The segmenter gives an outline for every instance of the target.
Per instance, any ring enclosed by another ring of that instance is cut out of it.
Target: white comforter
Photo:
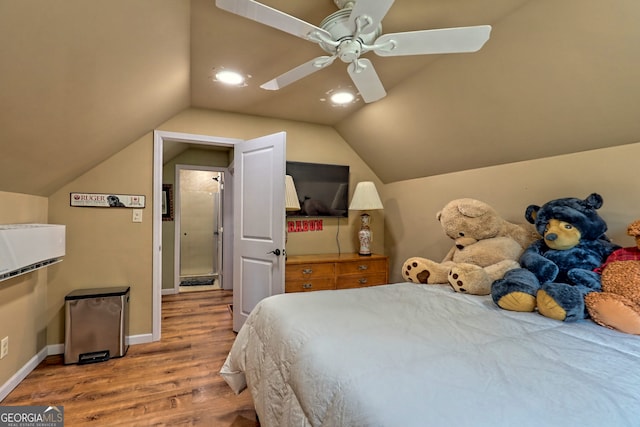
[[[446,286],[403,283],[360,289],[278,295],[263,300],[253,311],[238,336],[220,373],[237,394],[248,384],[262,426],[402,426],[579,427],[640,426],[640,337],[609,330],[588,320],[575,323],[565,323],[549,319],[535,313],[518,313],[501,310],[487,297],[458,294]]]

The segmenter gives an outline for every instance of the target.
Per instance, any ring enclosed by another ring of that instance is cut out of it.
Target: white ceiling
[[[150,131],[185,108],[196,107],[333,125],[384,182],[389,182],[640,141],[640,125],[637,110],[640,99],[640,79],[636,78],[640,57],[640,1],[622,0],[396,0],[383,22],[384,33],[435,28],[489,24],[493,27],[490,41],[477,53],[385,58],[368,53],[389,95],[373,104],[358,103],[345,108],[333,107],[323,100],[329,91],[351,84],[344,64],[339,62],[277,92],[259,89],[262,83],[325,52],[315,44],[215,8],[215,0],[24,0],[0,0],[0,190],[46,195]],[[337,10],[332,0],[263,0],[265,4],[317,25],[325,16]],[[253,76],[245,88],[227,88],[210,80],[215,67],[235,68]]]

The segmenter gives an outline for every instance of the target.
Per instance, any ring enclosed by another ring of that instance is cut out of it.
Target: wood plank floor
[[[89,425],[110,426],[212,426],[254,427],[258,425],[250,394],[246,391],[236,396],[223,380],[218,373],[235,338],[232,328],[232,320],[228,307],[232,302],[232,291],[216,290],[163,296],[162,309],[162,339],[158,342],[131,346],[124,357],[87,365],[64,365],[62,355],[48,357],[33,371],[2,401],[1,405],[45,405],[64,406],[65,427]]]

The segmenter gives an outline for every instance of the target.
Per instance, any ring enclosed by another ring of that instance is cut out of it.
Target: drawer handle
[[[302,283],[302,288],[305,289],[311,289],[312,287],[312,283],[304,283],[303,285]]]
[[[313,272],[314,271],[310,268],[305,268],[307,269],[303,269],[302,272],[304,274],[312,274]]]
[[[364,265],[359,265],[358,268],[360,271],[367,270],[369,266],[366,264]]]
[[[360,280],[359,278],[359,283],[361,284],[365,284],[369,281],[365,278],[361,278]]]

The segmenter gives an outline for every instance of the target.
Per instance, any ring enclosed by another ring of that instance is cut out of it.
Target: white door
[[[233,330],[237,332],[244,323],[248,315],[259,301],[271,295],[284,293],[285,248],[285,204],[284,200],[285,178],[285,154],[286,134],[283,132],[235,144],[234,150],[234,214],[236,219],[234,225],[233,298]]]

